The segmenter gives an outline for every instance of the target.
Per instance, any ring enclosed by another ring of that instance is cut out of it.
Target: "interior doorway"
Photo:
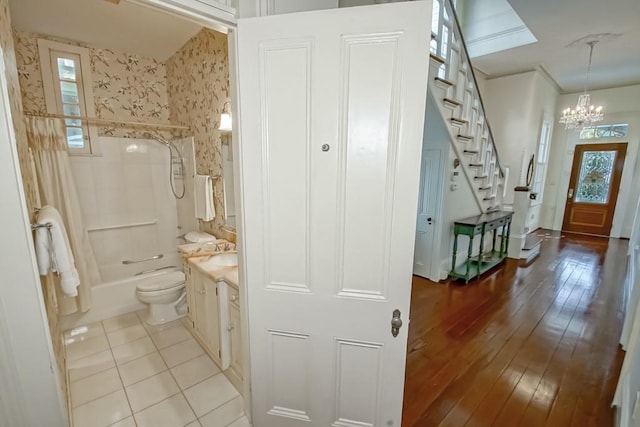
[[[566,201],[562,230],[568,232],[606,236],[610,234],[616,205],[627,147],[627,143],[609,143],[607,144],[592,144],[576,145]]]

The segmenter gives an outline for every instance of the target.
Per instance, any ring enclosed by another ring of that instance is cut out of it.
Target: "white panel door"
[[[416,229],[414,263],[414,274],[436,281],[439,280],[438,268],[434,258],[440,256],[434,248],[434,242],[436,227],[436,215],[439,211],[438,207],[442,184],[441,175],[442,151],[435,149],[423,149],[420,177],[420,186]]]
[[[242,186],[250,349],[253,422],[260,427],[315,426],[400,426],[401,418],[406,347],[424,114],[427,85],[430,1],[415,2],[275,16],[240,21],[238,29]],[[405,324],[394,338],[391,323],[393,310],[398,309]]]

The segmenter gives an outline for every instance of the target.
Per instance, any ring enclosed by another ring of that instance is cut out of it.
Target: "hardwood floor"
[[[402,426],[593,426],[604,427],[614,425],[614,412],[610,407],[624,354],[618,343],[622,324],[623,286],[627,240],[609,239],[545,232],[538,232],[545,236],[540,256],[528,266],[520,266],[517,260],[508,260],[505,265],[466,285],[462,282],[435,283],[415,276],[413,283],[403,418]]]

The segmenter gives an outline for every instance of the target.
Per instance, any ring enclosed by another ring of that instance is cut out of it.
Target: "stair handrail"
[[[469,66],[480,105],[482,110],[489,134],[489,138],[493,147],[493,151],[496,159],[496,164],[500,173],[501,178],[505,178],[505,173],[501,165],[497,149],[487,114],[480,91],[476,77],[467,48],[466,42],[462,33],[462,28],[454,6],[452,0],[442,0],[443,5],[446,4],[447,12],[450,12],[453,17],[455,24],[453,30],[456,31],[462,46],[466,58],[469,64]]]

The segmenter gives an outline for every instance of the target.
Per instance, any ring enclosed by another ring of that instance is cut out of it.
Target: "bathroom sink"
[[[204,268],[213,268],[233,266],[238,266],[238,257],[236,252],[227,252],[223,253],[211,256],[212,257],[207,260],[199,263],[200,266]]]

